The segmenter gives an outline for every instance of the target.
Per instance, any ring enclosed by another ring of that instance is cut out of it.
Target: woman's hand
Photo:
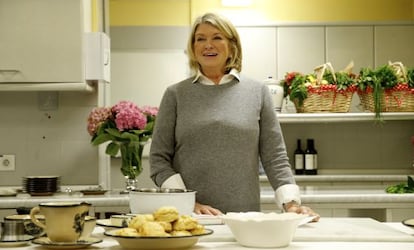
[[[316,213],[309,207],[300,205],[295,202],[292,202],[284,204],[284,208],[286,212],[292,212],[302,214],[307,214],[310,216],[315,216],[315,217],[312,221],[312,222],[316,222],[319,221],[320,217],[320,215]]]
[[[212,207],[208,205],[201,204],[197,202],[195,204],[194,212],[197,214],[217,215],[221,215],[222,213],[221,211]]]

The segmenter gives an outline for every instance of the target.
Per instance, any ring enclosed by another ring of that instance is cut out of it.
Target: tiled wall
[[[96,105],[96,93],[64,92],[58,93],[58,106],[56,110],[39,110],[39,94],[35,92],[0,92],[0,154],[14,154],[16,158],[16,169],[12,172],[0,172],[0,186],[16,186],[21,185],[23,176],[51,175],[61,176],[62,185],[73,185],[78,184],[85,185],[98,182],[97,150],[90,145],[90,137],[86,130],[86,122],[87,116],[92,107]]]

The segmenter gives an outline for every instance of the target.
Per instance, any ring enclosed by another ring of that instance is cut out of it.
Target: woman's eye
[[[221,40],[224,39],[220,36],[216,36],[212,39],[217,40]]]
[[[197,40],[195,41],[205,41],[207,39],[200,37],[195,39]]]

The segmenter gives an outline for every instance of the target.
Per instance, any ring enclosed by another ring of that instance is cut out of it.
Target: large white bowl
[[[129,192],[129,199],[130,209],[132,214],[150,214],[154,212],[161,207],[166,206],[172,206],[176,208],[181,215],[191,215],[193,212],[195,204],[195,191],[179,189],[166,189],[146,188],[141,189],[137,189]]]
[[[307,215],[292,213],[267,213],[255,212],[235,213],[231,212],[222,216],[222,220],[230,229],[238,243],[247,247],[283,247],[288,246],[291,242],[299,224]]]

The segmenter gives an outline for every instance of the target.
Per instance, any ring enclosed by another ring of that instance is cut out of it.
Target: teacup
[[[86,216],[85,218],[84,227],[81,234],[81,239],[88,238],[89,238],[93,231],[96,225],[96,221],[97,221],[96,217],[90,216]]]
[[[91,204],[83,202],[51,202],[49,203],[41,203],[37,206],[31,209],[30,216],[34,224],[44,229],[49,239],[53,242],[76,242],[81,236],[84,227],[85,219],[89,212],[89,208]],[[39,214],[44,215],[45,223],[42,222],[35,216]]]
[[[24,225],[22,221],[5,221],[1,223],[0,231],[1,233],[0,241],[17,241],[25,238],[25,230]]]
[[[44,229],[34,224],[31,219],[29,214],[14,214],[16,215],[11,215],[4,217],[4,221],[14,221],[19,222],[19,221],[23,223],[24,227],[25,234],[31,235],[35,237],[39,237],[45,234]],[[42,215],[38,215],[36,216],[40,221],[44,222],[44,216]]]

